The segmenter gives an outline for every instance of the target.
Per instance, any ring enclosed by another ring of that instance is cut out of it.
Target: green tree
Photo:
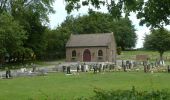
[[[47,42],[46,57],[48,59],[60,59],[65,57],[65,46],[68,39],[71,33],[72,33],[69,28],[65,27],[59,27],[55,30],[47,30],[46,33],[46,37],[45,35]]]
[[[127,17],[125,18],[121,18],[118,20],[112,18],[112,15],[104,13],[97,12],[91,11],[90,10],[88,15],[74,17],[72,16],[68,16],[64,22],[62,23],[60,27],[69,29],[70,30],[72,34],[84,34],[99,33],[103,33],[114,32],[115,38],[116,38],[117,46],[122,48],[124,51],[126,47],[127,48],[131,48],[135,46],[137,36],[136,35],[134,27],[131,22]]]
[[[169,25],[170,23],[170,4],[169,0],[82,0],[84,1],[78,0],[65,0],[66,2],[66,6],[65,8],[69,14],[73,9],[77,9],[77,10],[82,6],[87,6],[91,5],[96,8],[99,9],[100,9],[100,7],[104,5],[105,6],[108,8],[109,13],[111,13],[114,18],[121,18],[123,12],[124,13],[125,13],[128,17],[130,12],[134,12],[137,14],[137,18],[141,20],[140,23],[140,25],[146,24],[147,26],[156,27],[160,27],[164,25]]]
[[[69,14],[72,10],[81,8],[81,6],[87,6],[91,5],[96,8],[99,9],[100,9],[101,6],[105,6],[107,7],[109,12],[111,13],[114,18],[119,18],[123,15],[120,15],[124,12],[126,15],[130,15],[128,14],[133,11],[134,12],[142,8],[143,3],[144,5],[144,0],[82,0],[84,1],[78,0],[65,0],[66,2],[66,6],[65,8]]]
[[[145,39],[144,46],[145,49],[154,50],[158,51],[160,55],[160,59],[161,61],[163,60],[163,56],[164,52],[170,50],[170,32],[165,29],[161,28],[160,29],[152,30],[150,35],[146,35]]]
[[[164,25],[169,25],[170,23],[170,1],[168,0],[147,0],[143,5],[143,9],[140,9],[138,13],[138,16],[137,17],[142,20],[140,22],[141,25],[146,24],[148,26],[150,26],[154,28],[159,27],[159,28],[163,26]]]
[[[15,21],[13,17],[7,13],[1,13],[0,16],[0,39],[1,41],[0,48],[1,46],[0,51],[1,59],[3,58],[5,54],[8,54],[10,58],[11,57],[15,55],[13,54],[24,52],[23,41],[27,39],[27,34],[26,36],[24,29],[23,31],[23,27],[19,25],[19,23]]]
[[[14,19],[15,20],[22,26],[26,33],[28,37],[27,40],[23,41],[24,43],[24,47],[29,49],[30,49],[35,53],[38,58],[42,58],[42,56],[45,52],[46,47],[45,32],[47,25],[45,25],[49,22],[48,15],[50,13],[54,13],[54,11],[52,5],[54,1],[55,0],[1,0],[0,3],[0,13],[5,12],[9,13]],[[23,57],[25,56],[24,54]]]

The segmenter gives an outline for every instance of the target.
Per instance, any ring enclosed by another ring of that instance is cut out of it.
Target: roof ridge
[[[70,34],[73,35],[90,35],[99,34],[97,35],[101,34],[99,35],[104,34],[113,34],[113,32],[109,32],[111,33],[87,33],[83,34],[85,33],[81,34]]]
[[[112,38],[113,33],[95,33],[93,34],[72,34],[66,44],[66,47],[71,47],[80,46],[78,47],[83,46],[108,46],[110,41],[113,40],[109,38]]]

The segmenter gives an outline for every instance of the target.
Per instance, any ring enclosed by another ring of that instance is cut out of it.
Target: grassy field
[[[74,75],[66,76],[65,74],[61,73],[52,73],[45,76],[26,77],[22,77],[11,79],[6,79],[0,80],[0,100],[45,100],[43,99],[52,100],[70,100],[83,96],[88,97],[93,95],[94,93],[93,92],[94,88],[99,88],[108,90],[112,89],[116,90],[119,89],[123,90],[130,89],[134,86],[135,86],[137,90],[147,90],[151,91],[152,90],[156,90],[165,89],[170,90],[170,85],[169,87],[170,81],[170,74],[166,73],[158,73],[150,74],[152,73],[134,72],[108,72],[106,73],[100,73],[96,74],[88,73],[80,73],[80,75]]]
[[[116,90],[118,89],[123,90],[131,89],[133,85],[134,86],[135,86],[137,90],[150,90],[148,91],[155,90],[166,89],[170,92],[170,85],[169,87],[170,81],[170,74],[168,73],[153,73],[155,74],[140,72],[109,72],[105,73],[100,73],[95,75],[91,73],[80,73],[80,75],[75,75],[67,76],[63,73],[53,73],[49,74],[46,76],[24,77],[15,78],[11,79],[0,79],[0,100],[70,100],[83,96],[88,97],[94,95],[94,91],[93,93],[94,88],[99,88],[109,90],[113,89]],[[158,52],[148,51],[125,51],[116,59],[121,60],[135,60],[136,55],[139,54],[144,54],[149,55],[150,59],[153,61],[157,58],[159,58],[159,54]],[[44,66],[47,65],[53,65],[58,64],[58,61],[53,61],[55,62],[41,62],[36,64]],[[164,55],[165,60],[166,64],[170,64],[170,52],[166,52]]]

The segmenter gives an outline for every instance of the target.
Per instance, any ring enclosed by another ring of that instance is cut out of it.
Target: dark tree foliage
[[[55,30],[47,30],[46,35],[47,45],[46,54],[45,52],[46,59],[51,60],[56,59],[60,59],[65,57],[65,46],[68,39],[71,33],[72,33],[69,28],[65,27],[59,27]]]
[[[3,59],[6,54],[7,54],[11,57],[17,54],[21,54],[21,53],[25,52],[25,48],[23,46],[23,41],[27,39],[26,32],[24,31],[22,26],[20,26],[18,22],[14,20],[14,18],[10,15],[9,14],[4,12],[0,14],[0,59]]]
[[[64,22],[55,30],[48,34],[48,40],[47,38],[48,43],[48,47],[49,49],[47,50],[48,54],[53,55],[60,54],[60,57],[64,55],[62,54],[65,54],[65,45],[68,39],[71,34],[86,34],[99,33],[103,33],[114,32],[118,48],[119,46],[123,49],[127,48],[131,48],[135,46],[136,40],[136,35],[134,27],[131,22],[128,18],[120,18],[120,20],[114,20],[110,14],[108,14],[96,12],[90,10],[88,15],[74,17],[72,16],[68,16]]]
[[[103,33],[114,32],[116,40],[117,45],[119,48],[119,46],[124,50],[126,48],[131,48],[135,46],[137,36],[136,35],[134,27],[131,22],[127,17],[125,18],[120,18],[119,20],[113,19],[111,15],[109,14],[102,13],[91,11],[89,11],[89,15],[80,16],[76,18],[74,18],[71,16],[66,19],[66,21],[61,24],[61,27],[69,27],[72,32],[73,30],[73,34],[82,34],[99,33]]]
[[[54,11],[52,5],[54,1],[55,0],[0,0],[0,14],[2,14],[4,12],[8,13],[17,23],[18,21],[19,26],[23,26],[22,27],[22,28],[26,34],[27,39],[25,39],[21,42],[23,43],[22,48],[25,48],[19,50],[17,56],[18,58],[22,57],[23,61],[26,55],[27,54],[31,55],[33,52],[38,58],[42,58],[42,55],[44,55],[46,48],[47,44],[45,38],[45,31],[47,27],[46,25],[49,21],[48,16],[49,13],[54,13]],[[11,52],[6,52],[9,56],[14,56],[9,53]],[[20,28],[21,28],[21,27],[17,27]],[[15,42],[14,40],[13,42]],[[15,56],[16,58],[16,55]]]

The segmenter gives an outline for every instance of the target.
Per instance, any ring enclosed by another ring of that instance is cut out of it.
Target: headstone
[[[147,67],[148,66],[144,65],[144,70],[145,74],[147,71]]]
[[[150,69],[150,64],[149,64],[145,67],[147,67],[147,73]]]
[[[33,68],[32,72],[35,72],[36,68],[36,65],[34,64],[32,64],[32,68]]]
[[[85,70],[85,72],[88,72],[89,71],[89,67],[86,63],[84,66]]]
[[[157,58],[155,62],[155,67],[158,67],[159,66],[159,62]]]
[[[132,67],[132,63],[130,61],[129,63],[129,69],[133,68]]]
[[[124,61],[122,59],[122,69],[124,66]]]
[[[133,67],[137,67],[137,62],[134,61],[133,63]]]
[[[93,67],[94,73],[95,75],[97,72],[97,65],[96,63]]]
[[[151,68],[154,68],[154,63],[151,63]]]
[[[66,68],[66,66],[62,66],[63,72],[65,72]]]
[[[124,65],[123,68],[124,72],[126,72],[126,65]]]
[[[102,66],[102,64],[100,64],[99,67],[99,72],[101,72]]]
[[[105,66],[107,65],[103,65],[103,71],[105,71]]]
[[[109,66],[109,70],[113,69],[112,68],[111,64],[107,65]]]
[[[78,64],[77,68],[77,72],[79,72],[80,68]]]
[[[129,61],[126,61],[126,68],[130,69],[129,66],[130,66],[129,63],[130,65]]]
[[[11,74],[11,73],[10,69],[6,69],[6,78],[8,78],[12,77]]]
[[[85,70],[85,66],[83,65],[81,65],[81,71],[84,72]]]
[[[69,65],[67,68],[67,74],[71,74],[70,67]]]
[[[170,66],[168,64],[168,73],[170,73]]]

